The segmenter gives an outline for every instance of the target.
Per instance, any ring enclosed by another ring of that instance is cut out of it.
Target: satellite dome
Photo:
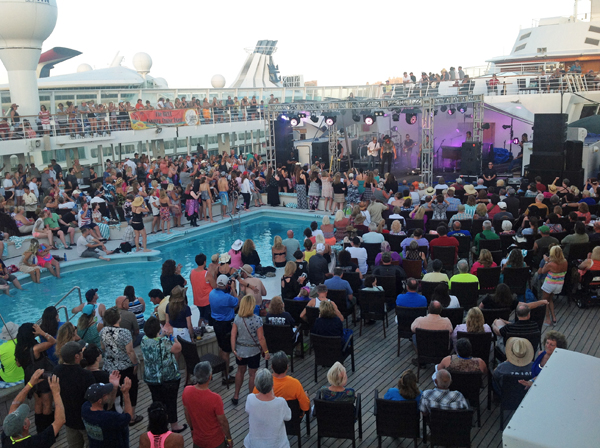
[[[84,63],[83,63],[79,65],[77,69],[77,73],[87,72],[88,71],[92,71],[93,69],[90,64]]]
[[[33,47],[41,49],[42,42],[50,36],[56,24],[57,18],[57,7],[56,0],[46,0],[43,2],[16,2],[12,0],[0,0],[0,42],[1,40],[4,48],[9,48],[22,47],[28,49]]]
[[[149,73],[152,66],[152,60],[149,54],[142,52],[138,52],[133,57],[133,65],[137,72],[142,73],[140,74],[145,74]]]
[[[215,74],[211,79],[211,84],[213,88],[215,88],[219,89],[224,87],[226,82],[225,77],[219,74]]]

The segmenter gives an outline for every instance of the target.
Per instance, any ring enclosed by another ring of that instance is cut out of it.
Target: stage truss
[[[433,178],[434,135],[434,125],[436,112],[441,105],[448,105],[470,104],[473,109],[473,141],[483,141],[484,95],[448,95],[446,96],[387,99],[377,99],[329,101],[324,102],[314,101],[287,103],[269,104],[265,112],[266,160],[268,165],[276,167],[276,156],[274,123],[281,114],[292,115],[307,111],[312,115],[338,115],[341,111],[370,112],[374,110],[386,110],[401,113],[402,109],[421,108],[421,177],[423,182],[431,185]],[[339,168],[339,156],[337,146],[337,125],[328,127],[329,135],[329,155],[332,173]]]

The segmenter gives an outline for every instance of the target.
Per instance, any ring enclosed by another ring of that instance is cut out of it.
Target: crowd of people
[[[245,404],[250,426],[245,446],[286,445],[284,421],[292,417],[284,400],[298,399],[304,413],[310,410],[310,400],[301,384],[287,374],[288,358],[284,353],[270,353],[262,324],[291,325],[295,336],[304,331],[319,336],[338,336],[347,350],[356,336],[344,326],[344,312],[358,306],[361,291],[384,291],[382,277],[395,277],[398,308],[427,307],[427,315],[415,319],[410,329],[448,330],[452,352],[435,367],[435,389],[420,391],[415,373],[409,368],[386,394],[387,399],[417,400],[424,416],[434,407],[457,410],[469,406],[460,392],[449,390],[453,372],[477,371],[493,377],[494,392],[501,394],[502,374],[522,372],[522,387],[529,387],[556,347],[567,348],[566,337],[555,331],[545,331],[542,351],[533,363],[535,349],[527,336],[542,330],[531,316],[535,309],[546,307],[545,325],[553,326],[559,319],[554,308],[555,297],[578,285],[568,281],[567,273],[581,277],[589,270],[600,270],[600,249],[590,247],[586,260],[570,260],[569,251],[575,246],[600,240],[600,223],[592,222],[600,192],[597,178],[575,187],[566,179],[545,185],[539,178],[512,188],[488,173],[473,186],[458,179],[451,184],[440,178],[434,186],[395,180],[394,175],[361,170],[330,174],[320,166],[299,166],[293,156],[274,172],[258,156],[225,154],[218,158],[202,153],[192,157],[150,159],[144,155],[113,164],[110,160],[102,176],[75,163],[65,178],[55,161],[41,173],[32,165],[4,177],[4,216],[13,211],[14,228],[2,217],[6,231],[23,228],[15,223],[22,217],[31,221],[33,238],[18,267],[39,282],[41,266],[60,278],[60,264],[47,254],[57,238],[66,249],[73,243],[75,228],[82,232],[76,244],[81,256],[104,257],[97,250],[105,251],[102,224],[127,220],[135,247],[146,251],[143,214],[153,216],[152,230],[169,232],[170,219],[185,215],[193,226],[200,220],[212,221],[212,203],[219,201],[226,212],[237,212],[236,200],[245,201],[240,210],[261,205],[259,192],[266,187],[270,206],[281,192],[296,192],[299,208],[318,210],[322,201],[328,215],[313,221],[298,239],[292,230],[274,237],[270,260],[261,260],[252,240],[235,240],[227,253],[199,256],[189,277],[193,298],[188,298],[188,284],[175,260],[164,261],[159,288],[150,290],[146,301],[129,285],[113,304],[99,298],[96,289],[87,290],[85,304],[71,311],[80,314],[77,324],[59,322],[57,309],[50,307],[41,315],[41,323],[6,324],[0,336],[6,342],[0,346],[1,378],[5,384],[26,384],[3,425],[5,438],[15,445],[51,446],[64,424],[70,446],[128,446],[128,426],[142,422],[145,412],[137,412],[140,360],[153,403],[147,411],[148,432],[141,436],[140,445],[184,446],[180,433],[190,428],[196,447],[233,446],[221,396],[211,391],[211,364],[199,363],[190,374],[196,383],[186,386],[182,394],[186,423],[182,425],[177,414],[181,376],[177,362],[184,343],[192,343],[203,327],[212,327],[226,368],[221,383],[234,385],[233,405],[238,405],[247,372],[249,394]],[[442,314],[445,308],[458,308],[462,303],[453,293],[453,283],[479,283],[483,270],[497,265],[505,276],[509,268],[531,267],[531,287],[517,296],[502,279],[491,294],[483,294],[457,326]],[[470,340],[458,337],[458,332],[497,334],[500,365],[491,373],[487,361],[473,356]],[[344,366],[337,362],[328,372],[329,385],[317,391],[323,400],[355,400]],[[280,294],[269,297],[260,277],[281,267]],[[485,325],[483,311],[501,308],[514,312],[514,321],[501,319]],[[454,247],[453,270],[434,255],[440,247]],[[31,437],[28,406],[21,403],[27,395],[34,397],[36,435]],[[286,300],[305,302],[298,322],[285,310]],[[22,287],[2,263],[1,285],[8,293],[8,283]],[[439,282],[429,298],[419,291],[423,282]],[[345,303],[329,299],[330,290],[344,291]],[[485,244],[496,240],[509,242],[498,251],[490,250]],[[272,362],[272,372],[259,368],[262,356]],[[198,307],[200,319],[193,323],[191,305]],[[149,302],[156,306],[151,317],[145,318]],[[316,309],[318,317],[312,322],[306,310]],[[235,357],[236,373],[230,372],[231,353]],[[464,238],[468,240],[466,253],[458,251]],[[102,217],[93,225],[96,209]]]

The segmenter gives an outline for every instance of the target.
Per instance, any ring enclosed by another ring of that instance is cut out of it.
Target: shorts
[[[67,226],[61,225],[60,224],[58,228],[51,229],[51,230],[53,234],[57,234],[59,231],[63,231],[64,234],[67,234],[69,230],[69,227]]]
[[[222,206],[227,206],[229,197],[228,196],[228,192],[219,192],[219,196],[221,203]]]
[[[144,228],[144,224],[142,223],[137,222],[133,222],[131,223],[133,230],[138,231],[142,231]]]
[[[232,321],[215,321],[213,326],[219,347],[223,352],[228,353],[232,353],[231,340],[230,338],[232,329]]]
[[[51,129],[51,128],[50,124],[42,124],[42,129],[46,131],[50,131]]]
[[[81,226],[80,229],[84,229],[86,228],[92,230],[97,227],[98,227],[97,224],[96,224],[92,222],[86,225]]]
[[[24,194],[24,190],[20,189],[17,189],[16,191],[15,189],[16,197],[22,197]]]
[[[38,258],[38,266],[39,266],[45,269],[46,265],[51,265],[52,263],[52,261],[43,260]]]
[[[549,283],[545,281],[541,288],[542,290],[543,291],[549,294],[553,294],[558,295],[562,290],[564,282],[556,284],[557,283]]]
[[[8,279],[0,278],[0,285],[6,285],[8,282],[12,282],[17,279],[15,275],[11,274],[10,273]]]
[[[202,319],[206,321],[212,326],[214,322],[214,321],[211,314],[211,309],[210,305],[205,305],[207,306],[197,306],[199,311],[200,317]]]
[[[241,360],[236,357],[235,360],[237,365],[240,366],[245,365],[243,366],[248,366],[249,369],[258,369],[260,366],[261,355],[259,352],[258,354],[247,358],[242,358]]]

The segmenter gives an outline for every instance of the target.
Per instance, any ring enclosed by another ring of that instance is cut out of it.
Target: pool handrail
[[[79,298],[79,305],[83,304],[83,302],[81,294],[81,289],[79,286],[75,286],[69,290],[54,306],[57,310],[57,312],[62,309],[64,309],[66,318],[65,322],[69,322],[70,320],[67,307],[65,305],[59,306],[58,305],[67,297],[74,291],[77,290]],[[41,317],[37,322],[39,324],[41,321]],[[74,315],[70,317],[73,317],[77,314],[74,314]]]

